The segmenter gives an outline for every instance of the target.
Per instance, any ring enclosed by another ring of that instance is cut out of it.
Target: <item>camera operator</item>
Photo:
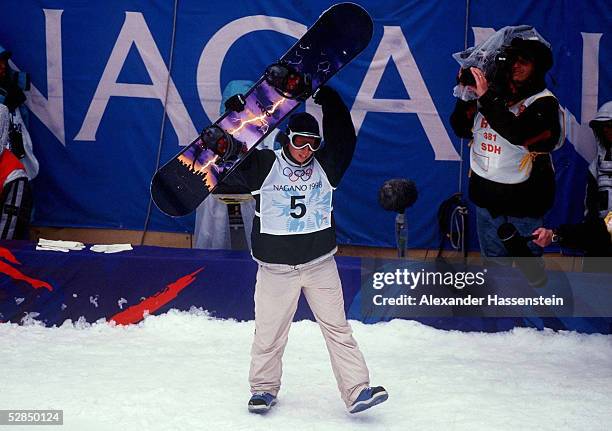
[[[33,145],[28,129],[29,112],[25,104],[26,100],[26,96],[25,92],[30,90],[30,85],[29,74],[14,70],[9,66],[9,60],[11,57],[11,52],[6,50],[0,45],[0,104],[7,106],[9,113],[9,131],[8,140],[6,146],[21,162],[24,166],[29,179],[31,180],[37,176],[39,169],[39,164],[33,152]]]
[[[11,113],[21,106],[26,101],[26,97],[20,85],[20,75],[13,72],[8,63],[8,61],[11,56],[11,52],[6,50],[0,45],[0,103],[6,105]]]
[[[32,206],[32,193],[24,166],[11,151],[5,148],[9,137],[9,109],[4,105],[0,103],[0,239],[28,239],[29,224]]]
[[[528,236],[538,227],[542,225],[542,217],[552,206],[555,194],[555,177],[550,153],[559,143],[562,138],[559,105],[554,95],[546,89],[545,76],[553,62],[551,49],[539,40],[522,39],[515,37],[507,47],[498,53],[492,75],[488,77],[478,68],[470,68],[472,83],[464,83],[472,88],[478,99],[466,102],[459,99],[451,116],[451,124],[458,137],[473,139],[470,154],[471,171],[469,185],[470,198],[476,206],[477,230],[482,255],[490,257],[507,256],[507,252],[496,231],[503,223],[513,223],[522,236]],[[534,255],[542,255],[542,249],[531,242],[529,246]]]
[[[539,228],[532,233],[539,236],[534,242],[543,248],[553,243],[558,243],[560,246],[583,250],[586,256],[593,257],[612,256],[612,102],[608,102],[600,108],[595,117],[589,124],[598,142],[598,148],[597,155],[589,167],[585,202],[586,208],[584,220],[580,223],[574,224],[564,224],[555,229]]]

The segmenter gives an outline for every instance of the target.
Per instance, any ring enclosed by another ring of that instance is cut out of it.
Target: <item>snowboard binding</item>
[[[266,82],[272,86],[280,95],[286,98],[298,100],[303,102],[311,96],[312,92],[312,81],[309,74],[301,73],[297,71],[289,65],[281,63],[276,63],[268,66],[264,74]]]
[[[208,149],[221,158],[217,163],[228,161],[238,156],[243,149],[243,145],[229,134],[217,125],[213,124],[203,130],[200,135],[200,139],[204,149]]]

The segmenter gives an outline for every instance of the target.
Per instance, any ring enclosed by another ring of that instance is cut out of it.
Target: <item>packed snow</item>
[[[355,430],[610,430],[612,425],[612,336],[520,329],[498,334],[470,333],[437,330],[415,322],[399,320],[371,325],[352,322],[353,329],[370,369],[372,384],[385,386],[391,396],[387,402],[357,415],[349,415],[341,402],[322,337],[316,324],[310,321],[294,322],[285,354],[283,384],[277,405],[264,417],[247,412],[249,355],[254,323],[213,319],[194,309],[190,313],[173,311],[161,316],[150,316],[138,325],[120,327],[101,322],[91,325],[82,322],[68,323],[56,328],[44,328],[33,321],[28,325],[0,324],[0,344],[3,353],[0,382],[0,409],[63,409],[65,425],[43,427],[65,431],[126,430],[246,430],[250,431]]]

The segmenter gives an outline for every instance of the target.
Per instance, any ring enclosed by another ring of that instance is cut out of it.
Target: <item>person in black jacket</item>
[[[23,163],[8,149],[9,125],[9,109],[4,105],[0,103],[0,186],[1,190],[0,197],[0,239],[28,239],[30,221],[33,199],[30,184]]]
[[[550,153],[563,139],[558,100],[545,86],[545,75],[552,65],[552,53],[545,44],[537,40],[526,40],[514,38],[508,50],[510,67],[500,70],[494,82],[489,83],[481,69],[470,68],[475,81],[474,89],[479,100],[466,102],[458,99],[455,109],[451,117],[451,125],[458,136],[471,139],[469,195],[476,207],[477,231],[482,255],[490,257],[509,255],[497,235],[497,229],[504,223],[513,223],[522,235],[530,235],[534,229],[542,225],[542,217],[552,207],[555,194],[555,178]],[[529,243],[534,255],[542,254],[542,249],[536,245]]]
[[[592,129],[598,143],[597,154],[589,167],[585,201],[585,216],[582,222],[574,224],[564,224],[554,229],[540,227],[532,233],[538,237],[533,241],[542,248],[554,243],[564,247],[583,250],[586,256],[593,257],[612,256],[612,102],[607,102],[600,108],[595,117],[589,124]]]
[[[9,111],[12,112],[23,104],[26,100],[25,94],[19,85],[15,74],[12,70],[8,62],[11,56],[11,52],[6,50],[0,45],[0,102],[8,107]]]
[[[562,247],[572,248],[584,251],[586,256],[593,257],[603,257],[612,256],[612,211],[610,211],[606,217],[586,218],[582,222],[574,224],[564,224],[554,229],[547,229],[543,227],[537,229],[532,233],[538,237],[533,241],[538,245],[542,247],[546,247],[553,243],[558,244]]]
[[[12,54],[0,45],[0,103],[8,108],[9,116],[9,128],[8,139],[5,145],[20,161],[23,165],[30,180],[37,176],[39,169],[39,164],[33,152],[33,146],[31,137],[28,131],[29,116],[29,112],[25,103],[27,98],[24,91],[29,91],[30,87],[29,74],[13,70],[8,62]]]
[[[337,247],[333,214],[332,195],[350,164],[356,146],[356,137],[349,111],[336,91],[328,87],[322,87],[314,96],[314,101],[322,106],[324,143],[321,137],[317,120],[308,113],[293,114],[289,119],[281,149],[255,151],[238,168],[241,178],[256,199],[256,209],[252,231],[252,255],[259,265],[255,290],[255,333],[251,353],[252,357],[249,378],[252,396],[248,404],[249,412],[264,413],[275,404],[281,381],[283,352],[288,339],[289,328],[296,310],[300,293],[304,293],[324,336],[342,399],[351,413],[364,410],[387,399],[387,392],[381,387],[370,387],[368,370],[345,315],[341,283],[334,257]]]

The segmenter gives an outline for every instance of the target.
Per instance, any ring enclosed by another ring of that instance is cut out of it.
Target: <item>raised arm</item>
[[[323,167],[331,184],[335,187],[339,184],[342,177],[350,165],[354,152],[356,144],[356,136],[349,110],[338,93],[333,88],[326,86],[322,86],[314,97],[315,103],[320,104],[323,112],[323,137],[326,145],[315,156]]]

